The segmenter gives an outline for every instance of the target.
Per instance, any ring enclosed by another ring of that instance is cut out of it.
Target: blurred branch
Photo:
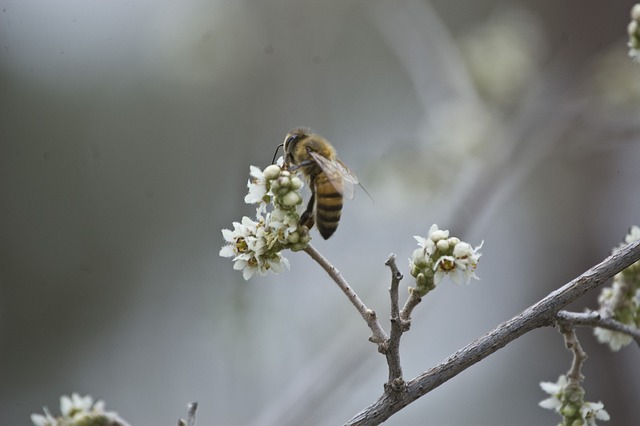
[[[463,98],[477,103],[479,97],[468,70],[452,35],[443,21],[428,2],[416,0],[403,1],[401,8],[394,2],[374,2],[367,9],[367,15],[393,52],[409,76],[418,97],[423,107],[423,111],[427,111],[435,104],[455,98]]]
[[[388,338],[377,319],[376,312],[366,307],[366,306],[341,275],[339,271],[310,244],[303,250],[322,267],[345,294],[350,301],[356,308],[372,331],[372,335],[368,340],[379,345],[379,350],[383,351],[386,342]]]
[[[188,403],[188,414],[186,422],[186,424],[184,420],[180,419],[178,421],[178,426],[195,426],[195,417],[198,405],[198,402]]]
[[[348,421],[346,425],[378,425],[406,406],[455,376],[531,330],[542,327],[555,325],[557,312],[587,292],[596,288],[630,265],[640,260],[640,241],[628,245],[562,287],[554,291],[513,318],[499,325],[493,330],[464,347],[436,366],[424,372],[408,382],[403,392],[385,393],[375,402]]]

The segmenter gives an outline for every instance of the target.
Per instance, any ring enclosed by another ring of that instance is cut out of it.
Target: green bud
[[[560,414],[561,414],[565,417],[573,417],[578,413],[579,409],[580,408],[571,403],[566,403],[560,410]]]
[[[301,203],[302,199],[301,197],[297,192],[293,191],[288,191],[282,198],[282,203],[284,206],[291,207]]]
[[[428,283],[428,280],[424,273],[421,272],[417,274],[416,278],[416,282],[419,288],[420,287],[426,287]]]
[[[288,242],[292,244],[295,244],[299,242],[300,240],[300,235],[298,232],[294,232],[288,235]]]
[[[281,172],[281,168],[278,166],[274,164],[267,167],[263,172],[266,181],[270,181],[274,180],[278,178]]]
[[[281,176],[278,180],[279,183],[281,187],[284,187],[289,188],[291,185],[291,180],[289,176]]]
[[[413,258],[413,262],[417,267],[421,268],[425,268],[428,264],[428,262],[424,254],[424,249],[419,248],[414,250],[412,257]]]
[[[301,179],[296,176],[294,176],[291,180],[291,189],[296,190],[300,189],[302,187],[303,183]]]
[[[416,276],[420,273],[420,269],[414,265],[411,269],[410,272],[410,274],[414,277],[418,277]]]

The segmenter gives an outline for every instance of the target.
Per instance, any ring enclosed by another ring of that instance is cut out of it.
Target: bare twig
[[[352,418],[346,425],[378,425],[406,406],[493,353],[524,334],[534,329],[545,326],[553,326],[556,322],[556,315],[558,311],[585,293],[596,288],[619,272],[640,259],[640,241],[628,245],[559,289],[554,291],[515,317],[501,324],[493,330],[461,349],[439,364],[406,383],[406,391],[392,395],[384,394],[375,402]]]
[[[396,392],[404,390],[404,381],[402,375],[402,370],[399,351],[400,339],[404,331],[409,330],[409,323],[402,320],[400,316],[398,299],[399,297],[399,283],[403,277],[398,268],[395,259],[395,255],[391,254],[385,264],[391,271],[391,285],[389,289],[391,304],[391,315],[390,320],[391,324],[390,333],[390,337],[386,346],[385,354],[389,369],[389,379],[385,389],[391,392]]]
[[[579,386],[579,384],[583,379],[581,372],[582,366],[587,359],[587,355],[584,351],[578,340],[573,327],[565,325],[560,325],[560,330],[564,337],[566,347],[573,352],[573,359],[571,367],[567,375],[568,380]]]
[[[391,308],[391,317],[395,318],[399,317],[399,284],[403,277],[402,273],[399,270],[396,263],[396,256],[392,252],[385,263],[385,265],[389,267],[392,273],[390,290]]]
[[[635,342],[640,346],[640,329],[632,327],[610,318],[602,317],[599,312],[592,312],[578,313],[566,311],[559,311],[556,316],[559,323],[565,322],[575,326],[579,326],[598,327],[627,334],[634,338]]]
[[[365,305],[341,275],[339,271],[310,244],[303,250],[308,254],[322,267],[345,294],[361,315],[371,330],[373,335],[368,339],[372,342],[378,344],[379,350],[383,350],[388,338],[377,319],[376,313]]]
[[[410,324],[411,314],[413,310],[422,300],[422,298],[417,291],[412,288],[410,288],[409,296],[400,314],[400,318],[404,321]]]

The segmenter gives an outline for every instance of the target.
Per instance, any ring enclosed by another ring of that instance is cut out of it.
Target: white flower
[[[640,227],[633,225],[625,236],[624,243],[619,244],[619,245],[611,251],[614,253],[619,252],[622,248],[629,244],[637,241],[640,240]]]
[[[585,402],[580,409],[580,414],[582,419],[586,422],[586,426],[596,426],[595,420],[601,420],[606,421],[610,420],[610,417],[606,410],[604,410],[604,404],[601,402],[596,403],[590,402]]]
[[[640,261],[630,266],[614,276],[612,285],[602,289],[598,299],[600,315],[605,318],[612,318],[621,323],[631,327],[637,328],[640,321],[639,315],[640,275]],[[615,331],[595,327],[594,333],[600,343],[607,343],[612,351],[617,351],[632,342],[633,338],[627,334]],[[640,227],[632,226],[625,238],[625,243],[621,244],[613,250],[614,254],[628,244],[640,240]]]
[[[433,267],[435,272],[434,277],[434,282],[436,286],[441,282],[445,275],[456,269],[455,268],[455,258],[451,256],[444,255],[439,257]],[[458,285],[460,281],[456,282],[455,280],[457,279],[457,275],[451,275],[452,278]]]
[[[468,284],[472,278],[479,279],[474,273],[481,255],[480,251],[481,245],[473,248],[468,244],[455,237],[449,237],[449,230],[440,230],[435,223],[430,227],[427,237],[414,236],[419,248],[415,249],[409,261],[411,275],[416,278],[419,292],[422,296],[439,284],[445,276],[449,275],[454,282],[458,284],[463,280]]]
[[[245,203],[249,204],[253,204],[262,203],[267,192],[267,182],[264,174],[258,167],[254,166],[250,166],[250,174],[253,178],[248,181],[247,186],[249,190],[248,194],[244,198]]]
[[[46,408],[44,408],[45,415],[35,414],[31,414],[31,421],[36,426],[63,426],[86,425],[99,425],[108,424],[112,426],[130,426],[115,412],[108,412],[104,410],[105,405],[103,401],[98,401],[94,403],[93,398],[89,395],[82,397],[77,393],[73,393],[70,397],[63,395],[60,399],[60,407],[61,415],[57,418],[52,416]]]
[[[255,236],[258,223],[245,216],[242,220],[243,223],[233,222],[234,230],[223,229],[222,231],[223,237],[228,244],[221,249],[219,255],[222,257],[234,257],[234,260],[249,251],[249,245],[255,246]]]
[[[30,416],[32,423],[36,426],[55,426],[58,424],[56,419],[52,416],[46,407],[44,407],[43,410],[45,414],[44,416],[40,414],[35,413]]]
[[[293,233],[298,231],[298,217],[279,210],[275,210],[265,215],[258,223],[247,217],[243,217],[242,223],[234,222],[234,231],[226,229],[222,230],[223,237],[228,244],[221,248],[219,255],[223,257],[232,257],[234,262],[233,269],[242,271],[244,280],[248,280],[256,274],[265,275],[270,271],[277,273],[283,272],[284,267],[290,268],[288,261],[280,252],[290,245],[289,236]],[[300,242],[299,234],[296,242]]]
[[[609,421],[609,414],[604,410],[604,405],[600,402],[596,403],[592,402],[583,402],[584,391],[580,385],[575,381],[571,384],[565,375],[561,375],[556,383],[548,382],[541,382],[540,385],[545,392],[551,395],[551,397],[540,402],[539,406],[543,408],[553,410],[563,416],[563,424],[577,424],[587,426],[597,426],[594,420],[600,420]]]
[[[625,236],[625,240],[626,244],[630,244],[631,243],[640,240],[640,227],[633,225],[627,235]]]
[[[628,334],[598,327],[594,328],[594,334],[599,342],[608,344],[611,350],[615,352],[619,351],[622,347],[626,346],[632,342],[633,340],[632,336],[628,335]]]
[[[454,246],[453,252],[453,256],[455,259],[455,267],[458,274],[452,275],[452,278],[458,285],[462,277],[467,284],[473,279],[479,280],[475,273],[479,259],[482,255],[479,251],[482,247],[484,243],[484,240],[480,245],[473,248],[466,242],[460,242]]]
[[[60,408],[62,415],[66,417],[73,418],[77,415],[84,413],[88,413],[91,409],[93,405],[93,398],[89,395],[82,397],[77,393],[72,393],[71,397],[64,395],[60,397]]]
[[[424,251],[423,256],[429,257],[430,256],[435,252],[436,246],[435,242],[431,239],[418,236],[414,236],[414,238],[418,243],[418,244]]]
[[[540,402],[539,406],[546,409],[554,410],[558,413],[562,405],[561,397],[564,388],[568,383],[567,379],[565,375],[561,375],[556,383],[550,382],[541,382],[540,385],[543,391],[551,395],[551,397]]]
[[[278,159],[278,165],[270,165],[263,171],[254,166],[250,167],[251,178],[248,183],[249,190],[244,202],[258,204],[256,212],[256,221],[244,216],[241,222],[233,222],[233,230],[223,229],[222,234],[226,244],[219,252],[219,256],[232,258],[234,264],[233,269],[242,271],[245,281],[256,274],[265,275],[270,271],[277,273],[289,266],[288,260],[280,253],[285,249],[300,250],[307,246],[310,239],[307,229],[299,225],[300,217],[298,210],[302,201],[299,191],[303,184],[302,180],[287,170],[282,170],[282,159]],[[268,204],[273,208],[268,211]]]

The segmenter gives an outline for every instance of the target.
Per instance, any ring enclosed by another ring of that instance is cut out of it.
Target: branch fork
[[[595,326],[629,333],[640,343],[640,332],[609,318],[603,318],[596,313],[577,314],[560,310],[587,292],[598,287],[619,272],[640,260],[640,241],[627,245],[581,275],[548,295],[513,318],[499,325],[494,329],[458,351],[436,366],[405,382],[400,364],[399,345],[402,334],[409,329],[411,312],[422,301],[416,292],[411,292],[401,312],[398,303],[398,288],[402,275],[398,270],[393,253],[384,264],[391,269],[390,296],[391,300],[390,337],[383,330],[374,311],[366,307],[337,270],[311,245],[303,250],[320,264],[341,289],[360,313],[372,332],[370,339],[386,357],[389,368],[389,379],[384,388],[384,394],[375,402],[348,421],[346,425],[378,425],[406,406],[531,330],[541,327],[559,325],[565,334],[568,348],[579,355],[575,370],[579,373],[580,364],[586,359],[580,356],[581,351],[573,330],[575,325]]]

